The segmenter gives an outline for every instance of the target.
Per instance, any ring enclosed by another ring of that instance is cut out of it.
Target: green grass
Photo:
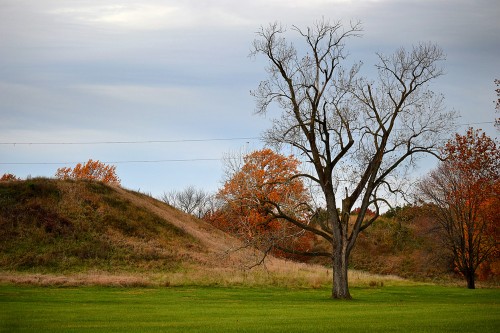
[[[102,287],[50,288],[4,285],[0,287],[0,332],[232,332],[421,332],[498,332],[500,327],[500,289],[471,290],[436,286],[409,286],[374,288],[352,288],[353,301],[336,301],[328,298],[329,291],[325,289],[239,288],[205,288],[201,287],[183,288],[109,288]]]

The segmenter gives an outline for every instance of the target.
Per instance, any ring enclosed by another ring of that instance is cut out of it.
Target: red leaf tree
[[[100,181],[111,184],[120,185],[120,180],[116,174],[116,166],[112,165],[108,165],[98,160],[89,159],[89,161],[83,164],[79,163],[73,168],[66,167],[58,168],[56,172],[55,177],[59,179],[72,179],[76,180],[80,179],[85,180]]]
[[[455,269],[461,273],[467,281],[468,288],[475,289],[475,280],[478,268],[489,260],[498,259],[499,250],[498,243],[500,216],[498,208],[500,204],[500,151],[496,142],[480,130],[469,129],[465,135],[456,134],[454,138],[447,143],[443,151],[445,160],[421,182],[419,188],[424,201],[430,203],[430,211],[440,226],[444,237],[445,243],[453,258]]]

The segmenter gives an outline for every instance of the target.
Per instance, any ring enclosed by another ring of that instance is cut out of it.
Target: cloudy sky
[[[270,124],[270,119],[254,115],[255,102],[249,93],[264,77],[264,59],[247,57],[259,26],[278,21],[287,26],[305,27],[323,17],[335,21],[361,20],[364,28],[363,37],[347,44],[352,60],[363,60],[366,75],[373,73],[376,52],[391,53],[401,46],[409,47],[424,40],[438,43],[447,55],[445,66],[446,75],[434,82],[433,89],[445,95],[447,107],[461,113],[460,123],[482,128],[491,136],[499,136],[493,126],[495,97],[493,80],[500,77],[500,2],[496,0],[261,0],[244,1],[222,0],[0,0],[0,174],[13,173],[20,177],[53,176],[57,168],[95,159],[115,164],[123,186],[155,195],[193,185],[208,190],[218,189],[222,176],[222,164],[219,159],[230,152],[248,151],[263,147],[258,138]]]

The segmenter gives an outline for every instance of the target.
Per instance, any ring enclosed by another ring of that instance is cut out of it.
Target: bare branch
[[[349,255],[359,234],[373,223],[378,215],[367,220],[364,218],[369,205],[379,211],[379,205],[390,205],[389,195],[403,190],[392,185],[397,170],[413,167],[418,157],[426,154],[438,157],[442,140],[453,128],[454,114],[443,109],[441,96],[434,94],[429,88],[429,83],[443,74],[440,64],[444,58],[442,50],[434,44],[422,43],[409,50],[399,49],[391,55],[378,54],[378,79],[373,81],[359,77],[360,63],[346,67],[345,43],[351,38],[359,36],[362,29],[358,21],[344,29],[340,22],[333,23],[324,20],[304,29],[294,26],[290,30],[302,39],[305,51],[286,40],[286,31],[278,24],[273,24],[258,33],[252,54],[266,57],[269,65],[267,69],[268,77],[253,94],[257,102],[257,113],[267,113],[271,104],[276,103],[283,112],[273,120],[273,127],[266,134],[266,143],[278,147],[289,145],[298,150],[314,169],[310,175],[304,172],[295,176],[308,179],[321,187],[326,210],[325,222],[318,223],[322,230],[314,228],[311,224],[292,217],[279,205],[268,204],[276,217],[287,221],[295,226],[322,236],[331,242],[335,276],[335,281],[341,281],[333,290],[342,289],[343,297],[349,297],[346,286],[340,287],[345,278]],[[361,212],[353,226],[349,219],[351,211],[356,203],[361,203]],[[337,202],[341,202],[341,212],[337,212]],[[338,188],[345,189],[345,193],[339,193]]]

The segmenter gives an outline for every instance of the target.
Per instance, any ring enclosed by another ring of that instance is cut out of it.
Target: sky
[[[375,52],[390,54],[401,46],[409,48],[420,42],[431,42],[440,45],[446,54],[445,74],[432,84],[433,90],[444,95],[446,107],[461,114],[459,132],[464,132],[469,125],[482,129],[493,138],[499,135],[494,126],[495,79],[500,77],[500,2],[496,0],[259,0],[245,1],[221,0],[129,0],[0,0],[0,174],[12,173],[19,177],[54,176],[56,169],[92,159],[114,164],[123,187],[159,196],[165,192],[181,190],[190,185],[208,191],[217,191],[223,178],[223,157],[263,148],[259,136],[271,126],[271,118],[255,114],[255,101],[250,94],[266,76],[265,59],[248,57],[258,28],[277,21],[286,26],[306,27],[323,18],[348,25],[350,21],[362,21],[363,38],[349,41],[347,47],[352,61],[363,61],[363,72],[374,79]],[[435,166],[437,162],[426,158],[421,167],[421,173]]]

